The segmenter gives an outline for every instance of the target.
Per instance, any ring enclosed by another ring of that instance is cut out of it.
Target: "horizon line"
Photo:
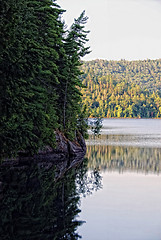
[[[160,58],[154,58],[156,59],[151,58],[139,59],[135,59],[131,60],[123,58],[119,59],[115,60],[117,59],[112,59],[100,58],[96,58],[88,60],[81,59],[81,61],[87,62],[92,61],[100,60],[109,61],[148,61],[148,60],[152,61],[161,60],[161,56]]]

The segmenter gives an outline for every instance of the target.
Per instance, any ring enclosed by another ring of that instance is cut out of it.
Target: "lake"
[[[88,174],[95,170],[99,172],[102,187],[98,190],[81,198],[81,210],[80,219],[86,222],[79,229],[79,234],[86,240],[161,240],[161,150],[161,119],[104,119],[100,138],[94,138],[91,134],[87,144]]]
[[[161,128],[161,120],[149,119],[104,119],[102,131],[100,138],[95,138],[91,135],[87,142],[87,150],[86,157],[78,162],[70,159],[53,159],[41,162],[33,161],[25,162],[9,167],[8,165],[0,166],[0,239],[3,240],[68,240],[77,240],[82,236],[82,240],[161,240]],[[72,163],[72,167],[67,172],[63,170],[65,166],[70,166]]]

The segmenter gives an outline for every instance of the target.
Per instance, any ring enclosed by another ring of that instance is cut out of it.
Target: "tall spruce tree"
[[[78,126],[77,121],[81,112],[81,97],[80,88],[83,87],[81,80],[79,78],[80,73],[81,75],[80,69],[81,61],[81,57],[83,57],[90,52],[88,47],[85,46],[88,40],[86,35],[90,32],[85,30],[85,25],[87,21],[88,17],[85,16],[85,11],[83,11],[80,16],[76,19],[70,28],[66,33],[64,40],[65,57],[61,60],[62,66],[61,64],[62,71],[60,83],[61,87],[59,91],[59,104],[61,107],[59,110],[59,116],[62,127],[63,126],[65,134],[70,138],[74,138]]]

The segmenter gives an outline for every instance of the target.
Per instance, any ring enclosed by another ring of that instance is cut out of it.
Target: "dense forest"
[[[84,76],[84,78],[88,76],[92,76],[95,81],[98,76],[100,77],[110,75],[114,77],[114,79],[119,80],[125,80],[130,83],[139,84],[142,89],[146,89],[151,91],[152,92],[157,90],[161,91],[161,59],[155,60],[149,60],[151,59],[145,60],[130,61],[124,60],[116,61],[100,60],[96,60],[83,62],[83,64],[82,68],[84,72],[83,78]]]
[[[78,131],[84,134],[86,126],[83,121],[83,116],[84,112],[81,101],[81,95],[80,90],[82,86],[82,82],[79,78],[80,72],[80,58],[89,53],[89,47],[86,46],[88,31],[84,30],[87,19],[83,11],[78,19],[74,19],[73,24],[68,28],[63,19],[63,10],[58,6],[55,0],[33,0],[1,0],[0,4],[0,102],[0,158],[7,157],[16,155],[20,151],[24,151],[32,154],[47,145],[55,147],[55,130],[59,129],[64,135],[73,140]]]
[[[87,87],[82,89],[83,98],[83,102],[87,107],[90,117],[98,115],[102,117],[124,117],[151,118],[161,117],[161,80],[160,82],[161,74],[161,59],[159,60],[131,61],[127,61],[123,60],[119,61],[113,61],[99,60],[83,62],[81,69],[84,72],[81,76],[82,83]]]

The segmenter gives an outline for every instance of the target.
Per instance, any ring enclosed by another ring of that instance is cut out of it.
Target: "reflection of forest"
[[[79,166],[71,169],[58,179],[55,178],[56,174],[56,170],[55,166],[50,166],[46,169],[40,165],[24,166],[13,168],[0,169],[0,240],[30,240],[28,239],[36,240],[75,240],[80,237],[77,232],[77,229],[83,222],[77,218],[80,211],[79,206],[80,194],[86,195],[94,190],[98,190],[101,186],[101,178],[98,171],[94,170],[91,174],[91,176],[87,176],[87,162],[85,159]]]
[[[0,223],[0,232],[1,240],[27,240],[31,239],[35,240],[54,239],[56,240],[61,239],[78,239],[78,235],[76,232],[77,227],[83,222],[76,220],[76,216],[80,211],[78,207],[79,199],[75,183],[75,172],[71,171],[60,180],[55,182],[55,171],[53,166],[50,170],[41,169],[35,166],[29,168],[11,169],[5,172],[4,169],[0,174],[0,180],[3,184],[3,190],[1,194],[0,211],[1,218]]]
[[[113,170],[117,170],[122,171],[126,170],[137,171],[148,172],[159,173],[161,170],[161,149],[155,148],[147,148],[129,147],[111,146],[95,145],[87,146],[87,155],[86,155],[89,160],[88,165],[89,163],[89,168],[98,168],[102,170],[104,169]]]
[[[94,135],[90,134],[89,139],[88,141],[87,139],[87,145],[109,145],[130,146],[136,146],[140,147],[149,146],[160,146],[160,143],[161,139],[160,134],[156,135],[148,134],[141,135],[141,134],[124,134],[115,134],[113,131],[110,135],[108,131],[108,134],[103,134],[102,132],[100,136],[95,136],[94,138]],[[106,128],[105,130],[107,130]],[[127,129],[126,131],[128,131]],[[135,131],[134,129],[133,131]],[[108,130],[109,132],[109,129]]]

